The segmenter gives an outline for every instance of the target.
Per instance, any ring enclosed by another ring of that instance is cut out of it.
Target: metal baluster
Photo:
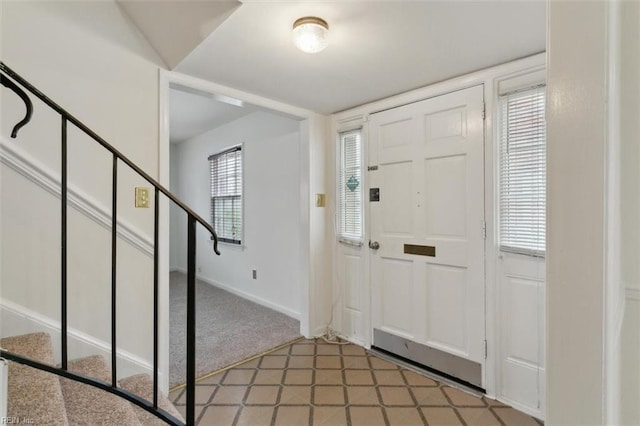
[[[67,369],[68,351],[67,328],[67,196],[67,120],[65,116],[61,116],[61,367],[65,370]]]
[[[158,282],[159,270],[158,272],[159,256],[159,191],[157,187],[155,187],[154,210],[154,274],[153,315],[153,370],[153,407],[157,409],[158,399],[158,289],[159,287]]]
[[[188,247],[187,270],[187,352],[186,362],[187,364],[186,391],[186,415],[187,425],[195,425],[195,392],[196,334],[196,290],[195,286],[196,282],[196,223],[195,219],[192,215],[188,215]]]
[[[117,350],[116,341],[116,316],[117,312],[116,307],[116,259],[117,253],[116,249],[117,237],[117,180],[118,158],[114,153],[113,158],[112,181],[112,224],[111,247],[112,251],[111,256],[112,263],[111,274],[111,359],[112,381],[112,386],[116,387],[117,383],[117,359],[116,354]]]

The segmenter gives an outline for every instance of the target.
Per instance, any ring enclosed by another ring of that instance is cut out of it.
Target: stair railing
[[[123,398],[172,425],[184,425],[178,419],[158,406],[158,319],[159,209],[160,193],[187,213],[187,282],[186,367],[186,425],[195,425],[196,333],[196,228],[198,223],[212,235],[214,252],[219,255],[217,234],[212,226],[153,178],[93,131],[2,62],[0,62],[0,84],[14,91],[25,102],[26,116],[14,126],[11,137],[16,138],[19,130],[31,120],[33,109],[31,101],[22,88],[27,90],[60,115],[61,119],[61,364],[59,368],[36,361],[0,348],[0,357],[15,362],[96,387]],[[80,374],[68,370],[67,263],[67,140],[69,123],[79,129],[112,154],[112,209],[111,242],[111,361],[112,376],[110,383]],[[117,386],[116,286],[117,198],[118,166],[119,162],[124,163],[154,187],[154,247],[153,310],[153,401],[148,401]]]

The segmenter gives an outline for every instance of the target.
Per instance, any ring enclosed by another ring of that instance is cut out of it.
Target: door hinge
[[[486,221],[483,221],[482,224],[482,236],[483,240],[486,240],[487,233],[486,228]]]
[[[482,115],[482,119],[485,120],[486,118],[486,105],[483,101]]]
[[[488,347],[487,340],[484,340],[484,359],[486,360],[488,356]]]

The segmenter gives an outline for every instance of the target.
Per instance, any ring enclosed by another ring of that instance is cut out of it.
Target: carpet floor
[[[271,309],[247,300],[201,281],[196,281],[196,376],[200,377],[214,371],[256,355],[300,337],[299,321]],[[186,275],[180,272],[171,272],[170,280],[170,388],[185,383],[186,379]]]

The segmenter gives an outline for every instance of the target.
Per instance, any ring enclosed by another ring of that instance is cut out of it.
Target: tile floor
[[[318,426],[361,425],[365,426],[386,425],[458,425],[481,426],[499,425],[540,426],[541,422],[496,401],[476,397],[379,358],[354,345],[330,345],[321,340],[302,340],[281,349],[199,381],[196,390],[196,416],[199,425],[245,425],[258,426],[263,425]],[[184,415],[185,390],[170,392],[170,398]]]

